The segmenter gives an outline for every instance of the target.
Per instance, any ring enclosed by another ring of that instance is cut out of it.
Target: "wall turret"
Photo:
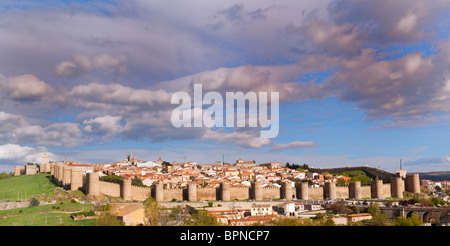
[[[164,200],[164,195],[163,191],[164,193],[163,184],[160,182],[155,184],[155,198],[156,202],[163,202]]]
[[[392,177],[390,181],[391,181],[391,195],[392,197],[403,198],[403,191],[405,190],[404,187],[404,182],[402,178],[400,177]]]
[[[255,201],[259,201],[263,200],[262,185],[262,183],[258,181],[252,183],[252,192],[253,192],[252,196]]]
[[[197,186],[195,184],[191,183],[189,183],[188,186],[188,201],[192,202],[197,201]]]
[[[384,196],[383,193],[383,180],[373,180],[371,183],[371,197],[374,198],[382,198]]]
[[[349,198],[353,198],[359,200],[357,199],[361,199],[361,182],[359,181],[354,181],[349,183]]]
[[[225,181],[221,183],[220,186],[221,197],[222,201],[228,201],[232,200],[230,198],[230,183]]]
[[[324,199],[336,199],[336,186],[335,182],[331,181],[325,181],[324,192]]]
[[[71,179],[70,188],[72,191],[77,190],[83,186],[83,172],[81,169],[73,168],[71,170]]]
[[[99,185],[99,177],[98,173],[94,172],[92,172],[87,174],[88,184],[88,195],[92,197],[98,196],[100,194]]]
[[[128,201],[132,200],[131,186],[132,181],[129,179],[123,179],[121,182],[121,187],[120,185],[121,192],[121,196],[123,200]]]
[[[420,193],[420,183],[419,174],[407,174],[406,177],[406,191],[413,193]]]
[[[301,182],[297,184],[297,197],[302,200],[308,200],[308,194],[309,184],[306,182]]]

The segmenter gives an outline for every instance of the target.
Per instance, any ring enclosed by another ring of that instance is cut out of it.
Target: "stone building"
[[[17,176],[25,174],[25,167],[21,166],[14,166],[14,176]]]
[[[274,214],[274,212],[271,205],[269,204],[253,204],[251,208],[251,216],[261,216],[270,215]]]
[[[33,175],[38,173],[38,169],[36,165],[31,163],[27,163],[29,164],[25,165],[25,174],[28,175]]]
[[[145,221],[145,208],[143,204],[111,204],[111,208],[112,214],[116,215],[119,221],[123,222],[126,226],[131,226],[144,225]]]
[[[239,159],[235,162],[234,166],[239,167],[252,167],[256,166],[256,162],[254,161],[245,161],[241,159]]]

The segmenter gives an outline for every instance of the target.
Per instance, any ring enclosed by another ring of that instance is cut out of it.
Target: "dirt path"
[[[40,212],[28,213],[20,214],[8,215],[0,216],[0,219],[5,219],[5,218],[21,216],[26,215],[36,214],[51,213],[60,213],[67,214],[78,213],[83,211],[83,209],[82,209],[78,211],[46,211]]]

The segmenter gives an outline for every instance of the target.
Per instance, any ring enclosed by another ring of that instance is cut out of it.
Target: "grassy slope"
[[[20,208],[5,210],[0,211],[0,226],[9,226],[16,225],[21,226],[25,225],[34,226],[45,226],[45,217],[47,217],[47,226],[72,225],[93,225],[93,220],[75,221],[70,217],[72,212],[89,211],[93,206],[90,204],[83,205],[83,204],[67,202],[62,204],[53,204],[45,205],[34,207]]]
[[[50,174],[37,174],[35,175],[24,175],[0,179],[0,200],[3,201],[9,200],[11,201],[24,200],[25,196],[25,192],[28,199],[31,196],[44,193],[47,194],[56,187],[49,179]]]
[[[78,212],[81,210],[87,211],[91,209],[93,205],[85,205],[69,202],[45,205],[38,206],[5,210],[0,211],[0,226],[7,226],[16,225],[21,226],[25,225],[36,226],[44,226],[46,216],[47,218],[47,226],[70,225],[93,225],[93,220],[78,221],[74,221],[70,218],[71,212]],[[24,199],[26,191],[27,198],[39,194],[50,194],[53,189],[57,187],[49,180],[50,174],[38,174],[36,175],[25,175],[0,179],[0,200],[6,200],[15,201],[21,198]]]

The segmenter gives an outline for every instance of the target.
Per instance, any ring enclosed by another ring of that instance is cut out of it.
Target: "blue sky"
[[[23,165],[27,162],[39,162],[42,153],[48,153],[52,161],[63,160],[65,156],[81,163],[119,162],[132,152],[141,160],[194,161],[200,163],[213,163],[225,156],[225,161],[232,162],[239,158],[253,160],[259,163],[274,161],[297,163],[318,167],[334,167],[367,165],[395,172],[402,158],[404,169],[411,172],[450,171],[450,75],[449,2],[440,0],[364,1],[293,1],[192,1],[5,1],[0,1],[0,139],[0,171],[12,171],[14,165]],[[203,84],[204,93],[215,90],[223,95],[228,91],[278,92],[280,96],[279,134],[276,138],[264,139],[259,137],[260,128],[174,128],[169,120],[176,105],[170,103],[171,96],[178,91],[192,92],[193,84]]]

